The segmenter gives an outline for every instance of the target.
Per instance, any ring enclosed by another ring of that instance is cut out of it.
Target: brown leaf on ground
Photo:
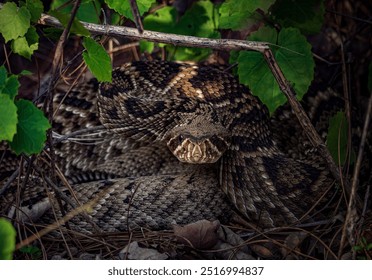
[[[254,259],[250,254],[249,250],[244,241],[240,236],[229,228],[225,226],[221,226],[217,232],[219,239],[218,243],[212,249],[216,251],[215,253],[218,258],[223,259],[246,260],[252,260]]]
[[[269,249],[264,246],[257,244],[253,244],[249,246],[252,250],[253,251],[259,256],[266,259],[271,259],[273,258],[273,254]]]
[[[296,232],[289,234],[286,238],[284,242],[284,247],[280,248],[282,255],[287,258],[290,253],[295,250],[301,245],[303,241],[308,235],[306,232]]]
[[[202,220],[183,226],[173,225],[174,233],[177,237],[177,241],[183,244],[191,246],[197,249],[209,249],[213,247],[217,243],[218,239],[217,231],[220,227],[219,221],[215,221],[211,222],[206,220]]]
[[[119,253],[119,257],[122,259],[141,260],[164,260],[168,258],[166,254],[158,252],[157,250],[150,248],[144,248],[139,246],[138,242],[134,241],[129,244]]]

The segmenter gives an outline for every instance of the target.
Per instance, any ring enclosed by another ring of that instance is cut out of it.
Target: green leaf
[[[217,30],[218,22],[218,18],[214,15],[218,15],[215,5],[209,1],[198,1],[193,4],[190,9],[188,9],[177,24],[176,27],[176,33],[178,34],[187,35],[205,38],[220,38],[220,34]],[[211,50],[207,49],[197,48],[192,48],[168,46],[167,48],[170,53],[174,53],[173,60],[188,60],[199,61],[206,58],[211,54]]]
[[[315,0],[311,1],[305,0],[277,0],[274,5],[270,9],[273,20],[278,22],[284,27],[295,27],[301,30],[301,32],[307,35],[310,34],[315,34],[319,32],[323,23],[325,11],[323,0]]]
[[[109,7],[117,12],[122,15],[132,20],[133,20],[133,17],[130,6],[129,1],[108,0],[105,0],[105,1]],[[140,15],[142,15],[149,10],[152,5],[152,4],[156,3],[156,0],[137,0],[136,3],[137,1],[138,8]]]
[[[18,8],[15,3],[9,2],[5,3],[0,11],[0,33],[4,36],[5,42],[9,42],[8,41],[25,35],[30,26],[30,20],[31,16],[29,11],[24,7]]]
[[[43,149],[46,138],[46,131],[51,127],[48,121],[41,110],[39,110],[31,101],[21,99],[15,102],[18,109],[18,117],[17,132],[14,137],[12,142],[9,143],[13,151],[18,155],[24,153],[28,155],[33,154],[40,153]]]
[[[101,7],[101,2],[98,0],[92,0],[88,1],[83,1],[80,6],[77,12],[77,18],[82,21],[86,22],[95,23],[100,23]]]
[[[7,71],[5,67],[1,65],[0,70],[0,93],[6,94],[11,98],[9,99],[14,100],[15,96],[18,94],[18,89],[20,85],[18,81],[18,75],[11,75],[7,78]]]
[[[83,57],[85,62],[92,73],[99,81],[104,82],[111,82],[112,78],[112,69],[110,57],[102,46],[92,39],[87,37],[88,38],[84,38],[83,45],[86,49],[83,53]]]
[[[113,25],[121,25],[122,16],[118,13],[113,11],[111,15],[111,19],[110,24]]]
[[[19,78],[15,75],[11,75],[6,79],[5,84],[1,87],[0,85],[0,93],[6,94],[11,98],[9,99],[14,100],[15,96],[18,94],[18,90],[20,85],[18,79]]]
[[[3,218],[0,218],[0,260],[11,260],[13,256],[13,253],[15,249],[16,239],[16,232],[14,228],[11,223],[7,220]]]
[[[363,246],[357,245],[356,244],[353,248],[355,252],[358,252],[363,251]]]
[[[176,33],[176,26],[177,12],[175,8],[166,6],[156,11],[152,14],[150,14],[144,18],[143,23],[145,29],[155,31],[167,33]],[[141,52],[146,51],[150,53],[153,51],[155,45],[153,42],[141,41],[140,44],[140,48]],[[166,45],[161,43],[157,45],[162,47]]]
[[[7,71],[5,67],[6,66],[0,66],[0,90],[5,84],[5,83],[7,76]]]
[[[216,8],[211,1],[198,1],[191,6],[185,13],[181,18],[179,22],[176,26],[178,34],[188,35],[207,38],[219,38],[220,34],[217,30],[218,22],[218,17],[214,16],[218,14]]]
[[[78,19],[74,18],[71,28],[71,32],[75,33],[80,35],[89,37],[90,36],[90,32],[84,27]],[[66,28],[70,19],[70,14],[65,14],[59,11],[55,10],[51,10],[50,12],[49,10],[49,14],[57,18],[65,28]]]
[[[248,39],[254,41],[264,41],[281,46],[272,48],[273,53],[278,64],[287,80],[291,83],[297,95],[297,99],[301,99],[306,92],[313,78],[315,65],[312,57],[311,46],[301,34],[298,29],[292,28],[287,28],[280,30],[279,35],[275,29],[267,27],[263,27],[250,35]],[[277,83],[261,53],[249,51],[240,52],[238,60],[239,64],[238,73],[240,82],[250,87],[253,93],[258,96],[261,100],[269,109],[272,114],[278,107],[286,102],[286,98],[281,92]]]
[[[144,18],[143,22],[145,29],[154,31],[165,32],[173,32],[173,34],[176,27],[177,12],[175,8],[167,6],[164,7],[156,11],[152,14],[150,14]]]
[[[344,112],[340,111],[330,118],[328,131],[326,143],[329,150],[332,156],[336,163],[341,163],[339,164],[344,165],[347,159],[348,149],[348,124],[346,116]]]
[[[231,29],[236,30],[241,29],[248,26],[249,24],[256,23],[260,16],[256,11],[259,9],[264,12],[267,12],[268,8],[276,1],[274,0],[248,0],[226,0],[220,7],[219,11],[220,17],[219,28],[224,29]]]
[[[237,76],[238,74],[238,66],[237,68],[238,64],[237,65],[240,52],[238,51],[232,50],[234,51],[230,51],[229,62],[230,65],[233,65],[234,63],[234,67],[231,70],[233,74]]]
[[[30,254],[32,259],[40,259],[42,255],[42,253],[40,249],[38,247],[34,246],[24,246],[19,249],[19,251],[26,254]]]
[[[16,39],[12,41],[11,47],[13,51],[14,52],[30,60],[32,55],[34,51],[38,49],[38,41],[39,37],[37,33],[35,27],[31,26],[24,37],[19,37]]]
[[[220,36],[219,32],[217,32],[218,19],[215,5],[209,1],[198,1],[193,4],[191,8],[187,10],[185,14],[177,21],[178,14],[175,8],[171,7],[165,7],[158,10],[152,14],[145,17],[144,22],[144,26],[146,30],[150,30],[171,33],[208,38],[219,38]],[[172,59],[177,60],[190,60],[197,61],[205,58],[212,52],[208,49],[194,48],[177,47],[170,45],[165,45],[169,56],[173,56]],[[142,50],[145,49],[150,50],[154,44],[142,44]]]
[[[62,30],[58,28],[51,27],[47,27],[43,29],[45,36],[46,37],[50,39],[55,41],[59,40],[60,37],[63,31],[64,30]]]
[[[21,71],[17,76],[24,76],[30,75],[34,74],[30,71],[25,69]]]
[[[14,103],[12,99],[6,94],[0,94],[0,121],[1,119],[0,126],[0,141],[5,140],[12,141],[13,138],[17,130],[17,108]]]
[[[95,23],[100,23],[101,6],[101,2],[98,0],[82,0],[77,12],[76,16],[78,20],[86,22]],[[60,12],[64,14],[71,14],[72,9],[74,4],[74,1],[68,0],[54,0],[51,5],[51,10],[57,10]]]
[[[154,49],[154,43],[152,42],[150,42],[142,40],[139,43],[140,51],[141,53],[145,52],[150,53],[152,53]]]
[[[43,3],[39,0],[26,0],[26,6],[31,15],[31,21],[35,23],[38,21],[41,16],[42,11],[43,13],[44,8]]]

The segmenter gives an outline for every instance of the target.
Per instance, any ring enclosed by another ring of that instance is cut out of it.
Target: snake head
[[[230,137],[227,129],[218,122],[212,120],[204,116],[203,117],[199,116],[197,117],[193,116],[193,118],[187,119],[182,122],[171,130],[167,137],[167,145],[173,155],[177,157],[179,161],[187,163],[196,164],[213,163],[219,160],[222,155],[228,148],[230,144]]]
[[[195,164],[212,163],[216,162],[228,148],[228,145],[224,138],[215,135],[201,139],[196,138],[190,135],[184,134],[180,134],[180,135],[170,139],[167,144],[172,153],[182,162]]]

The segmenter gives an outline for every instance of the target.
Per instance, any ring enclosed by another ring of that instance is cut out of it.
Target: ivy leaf
[[[31,17],[31,21],[35,23],[38,21],[41,16],[42,11],[43,13],[44,8],[43,3],[39,0],[26,0],[26,7],[30,13]]]
[[[224,29],[228,29],[237,30],[243,28],[252,23],[256,23],[259,15],[255,12],[259,9],[264,12],[267,12],[268,8],[276,1],[274,0],[264,0],[266,1],[258,0],[252,0],[248,1],[244,0],[226,0],[220,7],[219,11],[220,17],[219,28]]]
[[[346,116],[344,112],[340,111],[330,118],[328,131],[326,143],[329,150],[332,156],[336,163],[341,163],[339,164],[344,165],[347,159],[348,149],[348,124]],[[351,160],[353,161],[355,155],[352,150],[352,155]]]
[[[12,99],[6,94],[0,94],[0,120],[1,118],[0,127],[0,141],[5,140],[12,141],[13,138],[17,130],[17,108],[14,103]]]
[[[9,99],[14,100],[15,97],[18,93],[18,89],[20,85],[18,81],[18,75],[11,75],[8,77],[6,68],[2,65],[0,68],[0,93],[6,94],[11,98]]]
[[[166,6],[156,11],[152,14],[150,14],[144,18],[143,23],[145,29],[155,31],[167,33],[174,33],[176,28],[177,10],[172,7]],[[141,52],[146,52],[150,53],[153,51],[155,43],[141,40],[140,43],[140,48]],[[158,43],[158,45],[162,47],[167,44]]]
[[[209,1],[198,1],[192,5],[190,9],[188,9],[177,24],[176,27],[176,33],[184,35],[187,35],[205,38],[220,38],[220,34],[217,30],[218,22],[218,18],[214,15],[218,15],[216,6]],[[206,58],[211,54],[211,50],[207,49],[197,48],[192,48],[168,46],[168,51],[174,54],[173,60],[188,60],[199,61]]]
[[[220,33],[216,30],[218,25],[218,14],[215,5],[209,1],[199,1],[193,4],[185,13],[181,18],[179,22],[176,26],[178,34],[188,35],[200,37],[213,38],[218,38]]]
[[[51,127],[48,121],[41,110],[40,110],[31,102],[27,100],[21,99],[15,102],[18,109],[18,117],[17,132],[14,137],[10,145],[13,151],[18,155],[24,153],[28,155],[37,153],[41,152],[44,146],[46,139],[46,131]]]
[[[62,30],[58,28],[51,27],[47,27],[43,29],[45,37],[50,39],[54,41],[58,41],[63,31],[64,30]]]
[[[122,15],[132,20],[133,20],[133,17],[129,1],[128,1],[106,0],[105,1],[109,7],[117,12]],[[156,0],[136,0],[137,4],[140,15],[142,15],[149,10],[152,5],[152,4],[156,3]]]
[[[21,71],[17,76],[24,76],[30,75],[34,74],[30,71],[25,69]]]
[[[85,62],[92,73],[99,81],[104,82],[111,82],[112,78],[112,70],[111,61],[109,56],[103,47],[91,38],[86,37],[83,42],[83,46],[87,49],[83,52],[83,57]]]
[[[6,66],[1,66],[0,69],[0,90],[5,84],[5,82],[7,78],[7,71],[5,67]]]
[[[101,7],[102,6],[101,1],[97,0],[92,0],[88,1],[82,1],[82,2],[77,12],[77,18],[82,21],[93,23],[100,23]]]
[[[18,79],[16,75],[12,75],[7,78],[3,86],[0,86],[0,93],[6,94],[11,98],[9,99],[14,100],[15,96],[18,94],[18,90],[20,85]]]
[[[30,60],[32,55],[34,51],[38,49],[38,41],[39,37],[37,33],[35,27],[31,26],[24,37],[19,37],[11,42],[11,47],[13,51],[13,52],[17,53],[22,56]]]
[[[30,26],[30,20],[31,16],[29,11],[24,7],[18,8],[15,3],[9,2],[5,3],[0,11],[0,32],[3,36],[6,42],[19,37],[25,35]]]
[[[265,41],[279,46],[272,49],[273,53],[278,64],[287,80],[291,83],[297,95],[297,99],[301,99],[306,92],[313,78],[315,65],[312,57],[311,46],[301,34],[299,30],[295,28],[284,28],[278,33],[274,28],[264,27],[250,35],[248,39],[254,41]],[[240,81],[251,88],[253,94],[257,95],[268,108],[271,113],[278,107],[286,102],[286,98],[281,92],[277,83],[262,55],[258,52],[246,51],[242,51],[239,55],[238,60],[239,64],[238,73]]]
[[[19,251],[23,253],[28,254],[30,255],[32,259],[40,259],[42,257],[42,253],[40,249],[38,247],[34,246],[24,246],[19,249]]]
[[[74,18],[73,22],[71,26],[71,32],[84,36],[88,37],[90,36],[90,32],[84,27],[78,19]],[[52,10],[48,13],[52,16],[56,17],[61,23],[65,28],[67,26],[70,19],[70,15],[69,14],[65,14],[59,11],[55,10]]]
[[[142,53],[146,52],[148,53],[152,53],[154,49],[154,45],[155,46],[153,42],[149,42],[147,41],[141,40],[139,43],[140,52]]]
[[[80,5],[77,12],[76,17],[78,20],[86,22],[95,23],[100,23],[101,3],[99,0],[83,0]],[[69,0],[54,0],[51,5],[51,10],[57,10],[62,13],[65,14],[70,14],[72,10],[74,3],[73,1]]]
[[[319,32],[323,23],[325,10],[323,0],[315,0],[311,1],[305,0],[277,0],[274,5],[270,9],[273,20],[278,22],[284,27],[295,27],[301,30],[301,32],[307,35],[310,34],[315,34]]]
[[[208,38],[219,38],[220,36],[219,32],[217,32],[218,19],[215,5],[209,1],[198,1],[193,4],[191,8],[187,10],[185,14],[177,22],[178,14],[175,8],[171,7],[165,7],[158,10],[152,14],[145,17],[144,24],[145,29],[149,30],[186,35]],[[205,58],[209,55],[211,51],[206,49],[196,48],[174,47],[176,46],[166,45],[167,53],[173,55],[172,59],[177,60],[190,60],[197,61]],[[142,43],[141,50],[151,50],[154,43]]]
[[[14,228],[11,223],[7,220],[3,218],[0,218],[0,260],[11,260],[13,256],[13,253],[15,249],[16,239],[16,232]]]
[[[167,6],[164,7],[145,17],[143,21],[144,27],[149,30],[163,32],[168,33],[166,32],[170,32],[176,28],[176,26],[177,12],[175,8]]]

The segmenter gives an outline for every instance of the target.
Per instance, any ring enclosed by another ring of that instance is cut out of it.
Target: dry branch
[[[212,39],[166,33],[144,30],[142,34],[135,28],[119,26],[94,24],[92,23],[81,22],[84,27],[89,31],[94,34],[104,35],[116,37],[123,37],[135,40],[145,40],[153,42],[164,43],[180,46],[191,47],[210,48],[220,50],[250,50],[262,52],[265,50],[269,49],[268,44],[263,42],[253,42],[240,40],[220,39]],[[58,28],[63,28],[62,24],[55,18],[51,16],[43,14],[39,21],[40,24],[52,26]]]
[[[144,30],[144,29],[141,18],[138,7],[136,0],[129,0],[129,1],[131,7],[132,13],[138,32],[142,34]]]

